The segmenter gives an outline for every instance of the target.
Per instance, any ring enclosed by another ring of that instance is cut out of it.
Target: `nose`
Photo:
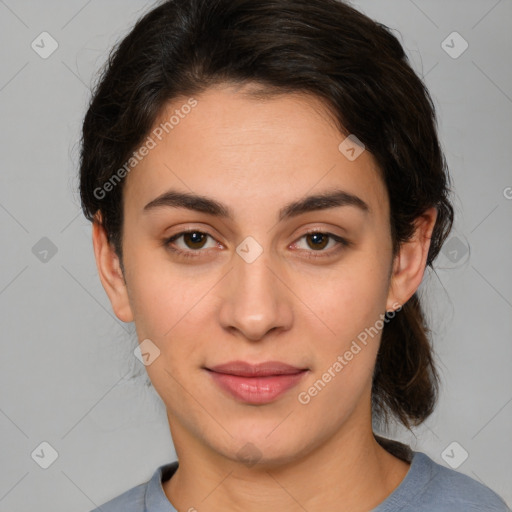
[[[272,264],[271,257],[264,251],[256,260],[249,263],[236,254],[234,258],[234,268],[226,277],[223,289],[221,293],[222,299],[219,315],[219,319],[223,328],[230,331],[239,333],[240,336],[252,341],[262,340],[271,331],[284,331],[290,329],[293,321],[293,313],[291,293],[286,284],[286,278],[276,264]]]

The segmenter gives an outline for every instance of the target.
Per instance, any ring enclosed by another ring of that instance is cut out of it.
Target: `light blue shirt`
[[[470,477],[436,463],[423,452],[413,452],[410,468],[401,483],[384,501],[370,512],[511,512],[504,501],[493,491]],[[163,490],[162,483],[172,477],[178,466],[178,461],[159,467],[148,482],[136,486],[91,512],[177,512],[167,498]]]

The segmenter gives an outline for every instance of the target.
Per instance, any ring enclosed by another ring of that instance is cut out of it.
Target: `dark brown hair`
[[[426,262],[431,267],[452,227],[454,213],[449,198],[450,179],[438,138],[434,105],[426,87],[410,66],[401,44],[386,26],[372,20],[343,2],[333,0],[167,0],[140,19],[129,33],[112,51],[95,88],[83,125],[80,161],[80,193],[84,214],[91,221],[99,210],[106,232],[122,262],[122,181],[105,193],[97,193],[125,163],[149,133],[157,117],[169,101],[177,97],[197,95],[214,84],[255,84],[268,93],[310,93],[321,99],[335,118],[340,132],[355,135],[375,157],[386,185],[390,203],[390,219],[393,256],[414,232],[414,221],[429,207],[436,206],[438,214]],[[437,398],[438,378],[423,312],[418,298],[416,294],[385,324],[374,374],[372,396],[374,412],[379,418],[387,418],[389,411],[407,427],[421,423],[432,411]]]

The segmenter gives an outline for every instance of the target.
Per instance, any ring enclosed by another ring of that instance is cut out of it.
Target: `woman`
[[[142,359],[155,389],[164,402],[178,461],[158,468],[151,479],[103,505],[101,511],[338,510],[365,511],[509,510],[499,496],[473,479],[439,465],[424,454],[375,434],[371,425],[396,419],[409,428],[424,422],[435,406],[438,378],[417,291],[427,265],[432,265],[453,224],[449,176],[437,137],[434,107],[426,89],[409,65],[400,44],[388,29],[343,3],[333,0],[175,0],[165,2],[143,17],[113,53],[95,91],[83,125],[80,189],[84,213],[93,223],[93,243],[100,278],[119,320],[135,323]]]

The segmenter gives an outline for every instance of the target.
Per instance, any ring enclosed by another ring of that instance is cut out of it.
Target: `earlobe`
[[[401,305],[405,304],[416,291],[420,285],[424,275],[431,238],[437,217],[437,211],[435,207],[431,207],[415,220],[416,228],[413,237],[409,241],[402,244],[394,260],[386,309],[388,312],[397,308],[396,303]]]
[[[94,218],[92,229],[92,238],[96,263],[100,280],[111,303],[114,312],[119,319],[124,322],[133,322],[133,316],[128,297],[127,289],[119,259],[113,247],[108,241],[106,233],[101,220],[101,214],[99,211]]]

